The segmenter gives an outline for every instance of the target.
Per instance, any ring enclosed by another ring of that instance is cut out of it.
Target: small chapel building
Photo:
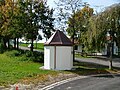
[[[48,39],[48,41],[44,43],[44,69],[55,70],[71,70],[73,67],[73,52],[72,54],[73,48],[73,44],[70,40],[62,31],[58,30]]]

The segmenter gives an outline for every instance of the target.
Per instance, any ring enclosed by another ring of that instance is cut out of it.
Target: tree
[[[87,30],[88,32],[89,24],[89,19],[92,15],[93,17],[93,9],[91,8],[87,5],[86,5],[80,10],[76,11],[74,15],[71,15],[73,16],[69,18],[68,21],[68,26],[67,30],[68,34],[72,37],[74,33],[74,31],[72,27],[73,27],[73,17],[74,19],[74,23],[75,33],[76,31],[75,35],[76,39],[75,37],[76,41],[77,41],[83,45],[86,46],[87,45],[86,42],[87,44],[86,38],[87,40],[86,35]],[[76,36],[80,35],[79,36],[79,37]]]
[[[68,18],[72,16],[72,15],[75,15],[75,13],[79,8],[80,10],[81,4],[82,6],[81,0],[60,0],[58,1],[60,2],[56,3],[58,7],[59,12],[58,10],[59,13],[58,14],[59,17],[57,18],[60,20],[57,20],[65,25],[62,25],[62,26],[66,25],[64,26],[67,26],[67,22]],[[75,31],[75,17],[73,16],[72,21],[71,19],[72,23],[73,34],[71,35],[73,44],[74,45],[74,42],[75,37],[74,37],[76,29]],[[74,57],[75,53],[74,50],[74,46],[73,47],[73,61],[74,59],[75,55]],[[61,27],[64,28],[66,27]]]
[[[13,2],[13,6],[14,6],[16,6],[16,8],[14,11],[14,7],[12,9],[12,18],[11,16],[12,19],[10,27],[9,31],[10,29],[11,33],[11,38],[14,39],[14,46],[15,50],[17,45],[17,50],[19,47],[19,43],[18,39],[22,37],[25,30],[24,28],[25,28],[26,23],[24,21],[27,17],[24,13],[24,11],[21,6],[23,5],[21,5],[22,3],[21,4],[22,0],[17,0]]]
[[[120,46],[119,43],[119,39],[120,41],[119,37],[120,33],[119,35],[119,27],[120,21],[119,23],[120,18],[119,20],[120,14],[120,9],[119,11],[120,7],[120,4],[116,4],[114,5],[113,5],[107,8],[106,9],[105,11],[101,13],[97,16],[96,15],[96,19],[94,23],[94,24],[96,28],[96,29],[93,30],[96,32],[97,32],[96,35],[97,36],[96,41],[99,43],[97,43],[99,50],[103,48],[104,48],[104,46],[106,42],[106,35],[109,30],[113,38],[113,41],[117,41],[118,45],[119,46]],[[115,33],[116,35],[117,36],[114,35]],[[94,37],[93,35],[92,37]]]
[[[3,39],[4,45],[4,47],[7,47],[6,45],[6,41],[8,43],[8,49],[9,47],[9,38],[10,40],[12,33],[11,32],[12,28],[11,30],[12,21],[14,14],[13,10],[14,11],[16,12],[17,9],[15,3],[14,5],[14,0],[2,0],[2,2],[0,6],[0,12],[1,10],[0,14],[1,12],[1,17],[2,21],[1,19],[1,23],[0,27],[1,25],[0,29],[1,35]]]
[[[52,16],[53,12],[52,8],[51,11],[47,5],[46,7],[46,2],[45,2],[41,0],[42,1],[37,0],[35,1],[31,0],[28,0],[24,1],[22,5],[24,5],[21,7],[25,7],[22,9],[26,10],[24,12],[27,17],[25,20],[26,25],[25,29],[26,27],[24,34],[25,32],[25,36],[26,38],[31,40],[31,51],[33,51],[33,42],[36,38],[38,34],[38,30],[42,30],[46,37],[49,38],[51,35],[51,31],[52,31],[54,30],[53,25],[54,18],[53,20]]]
[[[4,45],[6,48],[6,44],[8,41],[8,47],[9,45],[9,39],[14,39],[14,46],[16,49],[16,43],[18,49],[18,39],[23,36],[31,40],[31,51],[33,51],[33,40],[35,40],[38,34],[38,30],[42,30],[43,32],[46,36],[48,39],[50,36],[52,31],[54,31],[53,24],[54,18],[52,18],[53,13],[53,9],[49,9],[49,8],[43,0],[4,0],[0,4],[0,36],[3,37]],[[16,42],[17,39],[17,44]]]
[[[119,41],[120,43],[120,36],[119,38],[120,34],[120,4],[116,4],[111,6],[106,8],[105,11],[102,12],[97,15],[95,15],[92,17],[91,17],[89,21],[90,21],[90,25],[89,23],[90,27],[89,29],[86,33],[86,34],[90,33],[91,34],[87,35],[88,40],[87,40],[90,46],[90,48],[94,48],[97,44],[97,47],[95,49],[99,51],[99,52],[102,51],[103,47],[104,49],[106,44],[107,46],[107,50],[108,48],[110,60],[109,69],[112,69],[112,56],[114,51],[113,47],[114,49],[114,41],[117,42],[118,47],[120,47]],[[110,38],[108,42],[106,39],[106,34],[108,33],[110,34]]]

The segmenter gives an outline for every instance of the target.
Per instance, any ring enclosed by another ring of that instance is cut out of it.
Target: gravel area
[[[32,83],[27,85],[20,83],[12,85],[11,84],[9,88],[6,88],[3,86],[0,87],[0,90],[38,90],[39,88],[39,90],[44,87],[46,86],[54,83],[60,81],[70,78],[72,78],[77,76],[79,75],[72,73],[74,74],[70,73],[68,74],[64,73],[60,73],[60,74],[54,77],[53,77],[50,75],[48,75],[48,80],[44,82],[40,82],[37,84],[32,84]]]

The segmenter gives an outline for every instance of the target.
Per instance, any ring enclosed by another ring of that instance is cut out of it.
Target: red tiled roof
[[[43,44],[46,46],[72,46],[73,44],[71,41],[62,31],[58,30],[48,39],[48,41]]]

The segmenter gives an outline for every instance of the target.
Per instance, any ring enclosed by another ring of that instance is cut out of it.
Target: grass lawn
[[[37,47],[35,42],[34,44],[34,49],[40,50],[44,50],[44,44],[42,43],[37,43]],[[21,44],[19,45],[21,46],[28,47],[29,43],[23,43]]]
[[[74,62],[74,66],[76,69],[70,72],[77,73],[79,75],[91,75],[96,74],[109,73],[112,71],[107,68],[109,67],[104,66],[91,63],[81,62],[76,62],[78,61]]]
[[[95,64],[84,63],[80,62],[74,62],[74,67],[77,69],[73,70],[65,71],[60,71],[44,70],[38,68],[41,66],[43,66],[43,63],[37,63],[30,61],[26,61],[22,60],[26,57],[18,56],[14,56],[12,57],[8,56],[5,52],[4,54],[0,54],[0,86],[5,86],[20,82],[23,83],[27,84],[32,83],[44,82],[48,81],[48,76],[53,76],[53,78],[56,77],[58,79],[59,76],[57,76],[61,73],[67,74],[84,75],[98,74],[105,73],[109,73],[114,71],[112,71],[107,69],[108,67],[101,66],[97,67],[99,66]],[[115,71],[113,72],[115,72],[119,71],[117,70]],[[63,75],[62,78],[65,78]]]
[[[39,79],[43,78],[43,75],[52,74],[56,74],[56,73],[55,71],[41,70],[38,68],[43,65],[43,64],[31,62],[32,61],[21,61],[22,57],[8,57],[8,56],[4,54],[0,54],[0,86],[3,85],[13,84],[20,81],[21,83],[22,79],[26,79],[24,78],[30,79],[39,75],[39,77],[42,77]]]

